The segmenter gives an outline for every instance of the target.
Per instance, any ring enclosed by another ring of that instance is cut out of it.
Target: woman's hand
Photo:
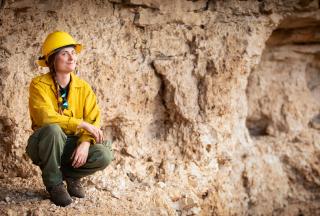
[[[98,128],[93,125],[88,123],[84,121],[77,127],[84,129],[89,132],[92,136],[94,136],[95,139],[97,143],[102,143],[104,139],[103,136],[103,132]]]
[[[73,159],[72,166],[72,167],[77,168],[78,168],[85,164],[87,160],[90,144],[91,143],[84,141],[86,142],[83,142],[79,145],[77,147],[74,151],[71,157],[72,161]]]

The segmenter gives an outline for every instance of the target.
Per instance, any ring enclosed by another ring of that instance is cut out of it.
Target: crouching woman
[[[42,47],[42,56],[37,63],[41,66],[49,68],[49,72],[43,75],[38,76],[32,79],[29,90],[29,108],[32,124],[33,133],[28,140],[26,151],[33,163],[39,166],[42,172],[42,178],[45,186],[50,195],[50,199],[57,205],[62,206],[66,206],[73,202],[71,196],[82,198],[85,196],[85,191],[80,182],[81,178],[89,175],[108,166],[113,159],[113,153],[109,142],[104,141],[103,134],[100,128],[100,110],[97,103],[96,96],[88,83],[81,79],[74,73],[77,61],[77,54],[81,51],[82,45],[77,43],[67,32],[54,32],[48,35]],[[65,187],[63,181],[66,180],[67,190]]]

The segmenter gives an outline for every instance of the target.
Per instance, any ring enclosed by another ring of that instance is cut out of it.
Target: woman
[[[110,144],[104,141],[103,134],[99,127],[100,123],[100,110],[97,104],[96,97],[88,83],[76,76],[74,72],[76,67],[77,55],[82,50],[82,45],[77,43],[68,33],[58,31],[48,35],[43,45],[42,50],[43,56],[39,58],[38,65],[45,67],[49,67],[49,72],[34,78],[30,84],[29,109],[34,133],[30,136],[26,150],[27,153],[34,163],[40,167],[42,172],[42,178],[45,186],[50,195],[50,199],[57,205],[62,206],[66,206],[73,202],[71,196],[82,198],[86,195],[80,183],[80,178],[92,174],[97,171],[105,168],[113,160],[113,153]],[[63,183],[64,179],[67,184],[67,191]]]

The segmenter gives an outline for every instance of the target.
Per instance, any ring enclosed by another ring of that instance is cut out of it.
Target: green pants
[[[113,159],[113,152],[110,143],[106,142],[100,144],[90,145],[87,161],[84,165],[78,168],[74,168],[71,166],[72,162],[71,156],[77,145],[77,141],[78,137],[74,136],[67,136],[60,127],[58,124],[51,124],[35,131],[28,140],[28,144],[26,148],[26,152],[32,160],[34,164],[38,165],[41,168],[43,181],[45,186],[48,187],[54,186],[62,183],[64,177],[79,178],[90,175],[99,170],[102,170],[108,166]]]

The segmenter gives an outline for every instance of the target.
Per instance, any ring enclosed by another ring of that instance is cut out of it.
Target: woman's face
[[[55,69],[57,73],[69,73],[75,70],[77,58],[76,52],[74,48],[72,47],[66,47],[59,51],[55,59]]]

